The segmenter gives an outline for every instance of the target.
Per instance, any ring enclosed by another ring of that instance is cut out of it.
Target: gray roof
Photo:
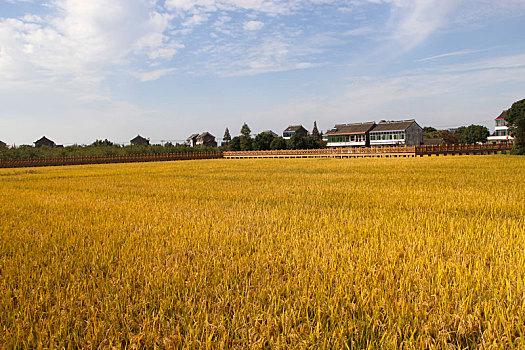
[[[202,138],[201,139],[207,136],[211,136],[209,137],[214,138],[216,137],[211,134],[212,133],[206,132],[201,133],[203,134],[198,135],[198,138]]]
[[[363,134],[371,130],[375,126],[375,122],[366,122],[364,123],[360,123],[340,124],[336,124],[334,128],[327,133],[327,135],[332,135],[345,134],[343,135],[352,134]]]
[[[130,141],[130,142],[143,141],[149,141],[149,140],[139,135],[136,136],[136,137],[131,140]]]
[[[43,137],[33,143],[44,142],[54,143],[53,141],[44,136]]]
[[[301,128],[305,130],[307,130],[301,125],[293,125],[289,126],[287,129],[283,130],[286,132],[287,131],[291,131],[295,132],[301,129]]]
[[[376,132],[391,131],[403,131],[410,127],[413,123],[416,123],[414,119],[410,120],[396,121],[382,121],[376,125],[376,127],[371,131],[372,133]]]
[[[196,133],[195,133],[191,135],[190,135],[187,140],[191,140],[198,137],[200,135]]]
[[[495,119],[498,120],[505,119],[507,116],[507,110],[505,110]]]

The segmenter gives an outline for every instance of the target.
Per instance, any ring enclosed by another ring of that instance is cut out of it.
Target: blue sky
[[[327,130],[337,123],[405,119],[414,118],[422,125],[444,128],[475,123],[493,127],[493,118],[514,101],[525,98],[525,0],[288,0],[164,0],[52,0],[46,1],[0,0],[0,140],[12,144],[29,144],[44,135],[61,144],[85,144],[104,137],[124,144],[139,133],[155,142],[166,140],[181,141],[194,132],[208,131],[221,138],[227,126],[235,136],[246,121],[254,133],[269,129],[279,133],[290,124],[302,124],[310,130],[315,119],[320,129]]]

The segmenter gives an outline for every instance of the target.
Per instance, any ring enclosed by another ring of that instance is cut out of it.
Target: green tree
[[[251,130],[247,124],[245,123],[244,123],[241,129],[241,135],[246,137],[251,138]]]
[[[310,137],[306,137],[299,135],[295,134],[287,141],[288,149],[307,149],[309,145],[310,141]]]
[[[320,138],[316,138],[315,136],[311,135],[312,136],[307,136],[304,138],[305,144],[305,148],[308,149],[316,149],[321,148],[321,142]]]
[[[271,141],[270,148],[273,150],[282,150],[287,148],[287,145],[285,140],[281,137],[276,137]]]
[[[233,139],[229,142],[228,147],[230,151],[240,151],[241,149],[241,140],[240,136],[235,136],[237,137],[231,138]]]
[[[511,134],[514,138],[514,144],[513,148],[512,153],[515,154],[525,155],[525,99],[523,99],[514,103],[508,111],[507,111],[505,119],[508,123]]]
[[[483,143],[487,142],[487,138],[490,134],[490,133],[487,127],[480,125],[476,125],[472,124],[471,126],[459,128],[457,133],[462,136],[460,138],[460,143],[467,144],[474,144],[479,142]]]
[[[250,137],[242,135],[241,137],[240,135],[240,150],[243,151],[248,151],[252,150],[252,140]]]
[[[321,139],[321,136],[318,130],[317,126],[316,121],[314,121],[314,125],[312,130],[312,134],[311,135],[314,139],[319,140]]]
[[[441,133],[441,138],[442,138],[444,143],[447,144],[458,144],[460,141],[461,135],[457,133],[453,133],[447,130],[442,130]]]
[[[91,146],[98,147],[108,146],[112,146],[115,144],[107,139],[103,140],[97,140],[91,144]]]
[[[424,138],[431,139],[436,138],[440,138],[440,131],[433,127],[423,127],[423,134]]]
[[[262,132],[256,136],[253,142],[253,149],[256,150],[270,150],[271,148],[271,142],[274,140],[275,136],[270,133],[266,132]]]

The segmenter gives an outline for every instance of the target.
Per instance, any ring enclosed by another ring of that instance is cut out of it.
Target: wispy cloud
[[[450,19],[448,15],[459,3],[455,0],[392,0],[392,16],[389,23],[392,27],[392,33],[391,37],[405,50],[410,49],[420,44],[424,41],[437,30],[446,26]]]
[[[177,69],[173,68],[167,68],[163,69],[160,69],[149,71],[134,72],[131,74],[136,77],[142,82],[154,81],[166,75],[175,71]]]
[[[492,48],[488,48],[486,49],[482,49],[478,50],[468,49],[451,52],[446,53],[428,57],[418,60],[420,62],[424,62],[433,60],[441,58],[455,56],[459,56],[477,53],[484,52],[492,50]]]

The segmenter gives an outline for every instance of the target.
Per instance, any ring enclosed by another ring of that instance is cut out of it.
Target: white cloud
[[[175,68],[167,68],[165,69],[159,69],[151,71],[139,72],[134,72],[133,75],[143,82],[152,81],[156,80],[176,70]]]
[[[169,9],[184,12],[196,13],[203,12],[251,10],[274,15],[290,13],[289,12],[293,9],[300,7],[300,1],[296,0],[283,1],[275,0],[194,0],[166,0],[165,6]]]
[[[243,26],[245,30],[250,31],[255,31],[260,30],[264,27],[264,23],[259,21],[247,21],[249,22],[245,22]]]
[[[468,63],[449,65],[443,67],[440,69],[444,72],[463,72],[485,70],[500,70],[518,68],[525,68],[525,54],[516,54],[518,55],[513,55],[489,58],[476,61]],[[515,78],[525,79],[525,76],[519,76]]]
[[[361,36],[372,33],[374,31],[373,27],[369,26],[362,26],[364,27],[360,27],[348,30],[342,33],[345,36]]]
[[[484,0],[372,0],[365,0],[370,3],[386,3],[391,5],[391,17],[388,24],[388,28],[391,35],[391,39],[395,40],[398,50],[403,51],[416,47],[437,31],[456,26],[476,23],[480,20],[496,16],[510,16],[523,15],[525,11],[525,0],[506,0],[502,1]]]
[[[55,0],[48,5],[55,11],[44,19],[37,16],[27,15],[19,19],[13,18],[0,19],[0,71],[4,77],[14,79],[59,79],[89,82],[95,82],[104,79],[114,66],[121,69],[130,63],[134,55],[143,55],[153,61],[171,59],[181,45],[166,34],[170,26],[171,15],[156,11],[149,0],[131,2],[124,0],[115,0],[110,2],[103,0]]]
[[[437,30],[447,25],[449,13],[460,3],[455,0],[392,0],[392,11],[391,24],[393,27],[392,38],[402,45],[405,50],[410,49],[418,45]]]

